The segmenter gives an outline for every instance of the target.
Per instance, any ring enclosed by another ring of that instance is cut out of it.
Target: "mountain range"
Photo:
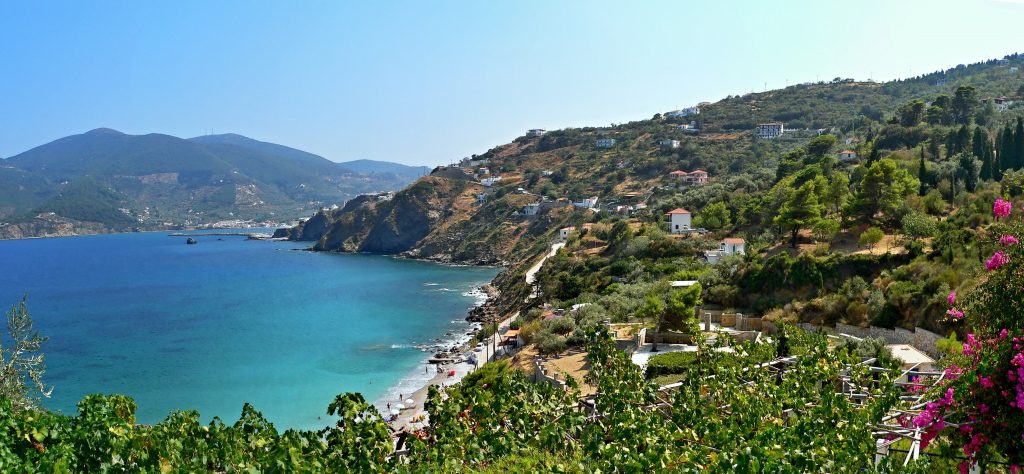
[[[161,134],[128,135],[108,128],[100,128],[82,134],[65,137],[0,161],[0,237],[10,238],[60,234],[190,226],[229,220],[281,222],[308,215],[320,207],[341,204],[358,194],[397,190],[428,172],[430,168],[367,160],[338,163],[304,151],[235,134],[208,135],[187,139]]]

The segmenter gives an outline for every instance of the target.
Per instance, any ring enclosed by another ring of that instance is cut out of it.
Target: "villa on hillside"
[[[681,143],[680,140],[665,139],[658,142],[659,146],[664,149],[675,149],[679,148]]]
[[[745,254],[745,240],[741,238],[726,238],[721,241],[719,250],[705,251],[705,258],[709,264],[714,264],[722,258],[726,256],[735,255],[741,255]]]
[[[841,161],[852,161],[857,159],[857,153],[853,150],[847,149],[839,152],[839,157]]]
[[[615,145],[617,139],[611,138],[600,138],[602,139],[597,139],[595,143],[595,147],[601,149],[605,149],[610,148]]]
[[[568,227],[564,227],[559,230],[559,239],[563,241],[567,240],[570,234],[575,232],[577,230],[573,225]]]
[[[493,177],[485,178],[480,180],[480,184],[487,187],[490,187],[499,182],[502,180],[502,176],[495,176]]]
[[[586,198],[580,201],[576,201],[572,202],[572,205],[578,208],[591,209],[596,207],[599,199],[597,196],[591,196],[593,197]]]
[[[692,121],[688,124],[682,124],[675,126],[679,130],[688,133],[698,133],[699,131],[698,125],[696,121]]]
[[[668,112],[667,115],[671,117],[685,117],[693,115],[696,115],[700,113],[700,106],[691,106],[693,107],[688,107],[678,110]]]
[[[768,123],[758,124],[757,129],[757,137],[763,139],[773,139],[781,136],[784,132],[784,123],[774,122],[772,123]]]
[[[687,172],[679,170],[669,173],[670,177],[677,182],[678,185],[685,186],[701,186],[707,184],[708,180],[708,172],[699,169],[692,172]]]
[[[691,229],[691,213],[685,209],[681,208],[677,208],[665,214],[670,217],[670,232],[673,234],[680,234],[689,232]]]
[[[545,129],[531,129],[527,131],[527,136],[532,137],[538,137],[543,135],[547,132],[546,131]]]
[[[527,216],[533,216],[537,215],[539,211],[541,206],[540,202],[534,202],[524,206],[522,211],[522,215]]]

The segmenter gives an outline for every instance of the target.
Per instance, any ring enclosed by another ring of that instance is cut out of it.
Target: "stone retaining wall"
[[[844,324],[837,324],[834,328],[823,326],[818,326],[808,323],[800,323],[798,326],[807,331],[820,331],[835,335],[844,334],[859,338],[880,338],[888,344],[909,344],[936,359],[943,355],[937,348],[937,342],[944,337],[919,327],[909,330],[901,328],[891,329],[874,326],[866,327],[853,326]]]

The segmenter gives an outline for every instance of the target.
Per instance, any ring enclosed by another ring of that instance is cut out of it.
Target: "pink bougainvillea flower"
[[[1019,240],[1015,236],[1011,235],[1004,235],[1000,238],[1000,242],[1003,246],[1007,246],[1019,244]]]
[[[956,308],[949,308],[951,309],[947,310],[947,314],[951,319],[955,320],[959,320],[963,318],[964,314],[963,312]]]
[[[951,291],[947,297],[947,300],[948,304],[952,305],[955,303],[957,295],[956,291]]]
[[[1012,204],[1010,201],[1006,201],[999,197],[995,202],[993,208],[993,212],[996,217],[1008,217],[1012,210]]]
[[[1001,267],[1009,262],[1009,257],[1002,252],[1001,251],[997,251],[986,262],[986,269],[989,271],[993,271]]]
[[[980,376],[979,379],[979,384],[983,387],[989,389],[993,388],[995,386],[994,382],[992,382],[990,378],[982,376]]]

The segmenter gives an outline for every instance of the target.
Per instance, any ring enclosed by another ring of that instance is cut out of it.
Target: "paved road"
[[[525,277],[526,284],[533,286],[536,274],[541,268],[547,259],[555,255],[557,251],[565,246],[565,242],[556,242],[558,243],[552,244],[550,252],[547,254],[538,262],[526,272]],[[536,288],[534,287],[526,301],[528,302],[532,299],[537,297],[538,293]]]
[[[496,350],[498,349],[501,341],[501,337],[509,328],[512,321],[516,320],[520,316],[518,311],[508,318],[500,322],[496,333],[491,336],[480,349],[473,349],[477,359],[481,364],[494,359]],[[525,275],[526,282],[532,286],[535,280],[535,275],[541,268],[546,260],[557,253],[557,251],[565,246],[565,241],[552,244],[550,252],[546,254],[543,258],[528,270]],[[537,292],[535,288],[527,300],[537,297]]]

